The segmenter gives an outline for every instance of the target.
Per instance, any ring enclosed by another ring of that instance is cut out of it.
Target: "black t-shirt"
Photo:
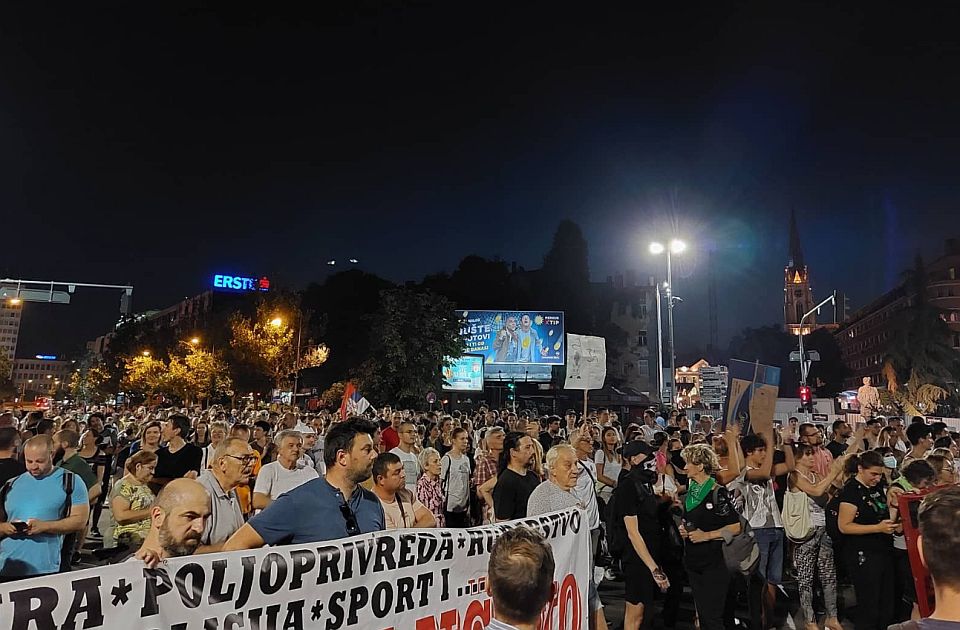
[[[831,442],[826,445],[826,449],[830,452],[834,459],[838,459],[847,451],[848,445],[844,443],[840,443],[832,440]]]
[[[497,519],[516,519],[525,517],[529,496],[540,482],[535,473],[529,472],[522,476],[508,468],[499,474],[493,492],[495,514]]]
[[[683,519],[684,525],[687,531],[698,529],[704,532],[716,531],[726,526],[739,522],[739,517],[726,488],[718,484],[715,488],[715,496],[713,491],[696,507],[692,510],[684,513]],[[724,561],[722,547],[724,543],[722,539],[718,539],[699,543],[693,543],[687,538],[684,548],[684,564],[691,569],[700,570],[705,569],[711,566],[722,565]]]
[[[614,492],[614,501],[616,512],[619,518],[630,516],[637,517],[638,530],[654,559],[660,560],[661,538],[661,531],[659,519],[659,501],[652,488],[649,477],[645,480],[641,469],[632,469],[619,475],[618,484]],[[622,560],[629,562],[640,562],[632,544],[627,543]],[[652,473],[652,479],[656,481],[656,475]]]
[[[156,452],[158,459],[155,471],[155,478],[180,478],[193,469],[199,474],[201,467],[203,450],[192,443],[185,443],[183,447],[171,454],[168,446],[162,447]]]
[[[890,517],[886,497],[885,489],[882,484],[878,484],[874,487],[870,488],[862,484],[854,476],[843,487],[838,496],[840,504],[846,503],[856,506],[857,512],[853,522],[860,525],[875,525]],[[892,545],[892,535],[879,533],[852,535],[844,535],[844,546],[855,551],[873,551],[890,549]]]
[[[773,477],[775,499],[781,512],[783,508],[783,501],[787,486],[787,480],[788,474]],[[773,456],[773,463],[775,467],[778,464],[782,464],[786,462],[786,454],[781,450],[775,450]],[[789,445],[784,448],[791,448]]]
[[[4,484],[7,481],[27,471],[26,470],[24,464],[15,458],[2,458],[0,461],[0,485]]]

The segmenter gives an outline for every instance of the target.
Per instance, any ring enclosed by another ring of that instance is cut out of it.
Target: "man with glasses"
[[[243,513],[236,489],[243,484],[247,484],[256,458],[250,445],[240,438],[231,437],[222,441],[215,452],[210,467],[199,476],[198,482],[205,487],[211,499],[211,512],[200,541],[199,553],[210,553],[220,551],[224,544],[244,523]]]
[[[812,446],[814,462],[813,469],[819,478],[823,478],[829,476],[830,471],[834,458],[828,449],[823,446],[823,437],[819,429],[813,423],[803,423],[799,425],[798,434],[800,443]]]
[[[416,484],[421,472],[420,464],[416,450],[417,431],[415,425],[409,421],[402,421],[398,429],[398,434],[400,442],[398,446],[389,451],[398,457],[403,465],[405,476],[405,485],[407,490],[416,496]]]
[[[266,544],[295,544],[333,540],[381,530],[385,527],[384,512],[380,501],[374,493],[361,487],[361,483],[371,478],[372,468],[377,455],[373,439],[377,426],[363,418],[355,417],[333,426],[325,437],[324,456],[327,471],[325,477],[312,480],[284,494],[239,529],[224,545],[224,551],[258,548]]]

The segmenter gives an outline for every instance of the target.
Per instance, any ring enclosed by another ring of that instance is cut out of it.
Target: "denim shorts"
[[[757,571],[768,584],[782,584],[782,578],[784,543],[784,534],[781,528],[758,528],[753,530],[754,538],[758,544],[760,555],[760,561]]]

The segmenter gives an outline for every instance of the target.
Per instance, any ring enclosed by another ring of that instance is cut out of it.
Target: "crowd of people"
[[[960,510],[955,464],[959,436],[942,423],[869,418],[854,431],[843,419],[825,427],[792,418],[781,426],[741,435],[740,426],[721,427],[711,416],[647,410],[634,421],[602,408],[585,416],[570,409],[562,416],[482,408],[470,413],[415,412],[387,407],[345,420],[334,412],[304,413],[300,411],[214,408],[61,409],[56,412],[0,412],[0,580],[8,581],[66,571],[82,562],[92,539],[97,559],[114,563],[134,556],[150,566],[174,556],[330,540],[386,529],[475,526],[571,508],[581,508],[591,535],[591,571],[587,597],[591,629],[608,627],[597,586],[606,579],[624,581],[624,629],[650,628],[656,606],[666,628],[676,626],[685,585],[690,590],[701,630],[736,627],[736,612],[746,606],[750,628],[779,627],[777,600],[788,577],[796,586],[799,612],[808,629],[841,630],[841,618],[851,615],[856,629],[874,629],[919,618],[900,509],[899,496],[941,485],[952,489],[931,494],[919,512],[920,531],[930,546],[921,550],[933,575],[939,565],[944,587],[960,583],[959,570],[942,559],[955,557],[952,524],[943,514]],[[839,584],[852,584],[857,603],[841,600]],[[539,550],[537,540],[522,537],[518,544]]]

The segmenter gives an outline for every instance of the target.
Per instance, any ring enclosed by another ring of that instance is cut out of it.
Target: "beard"
[[[158,530],[158,536],[162,548],[169,557],[180,557],[192,555],[196,550],[200,544],[201,534],[195,531],[191,530],[185,534],[183,539],[178,541],[168,529],[165,522]]]

